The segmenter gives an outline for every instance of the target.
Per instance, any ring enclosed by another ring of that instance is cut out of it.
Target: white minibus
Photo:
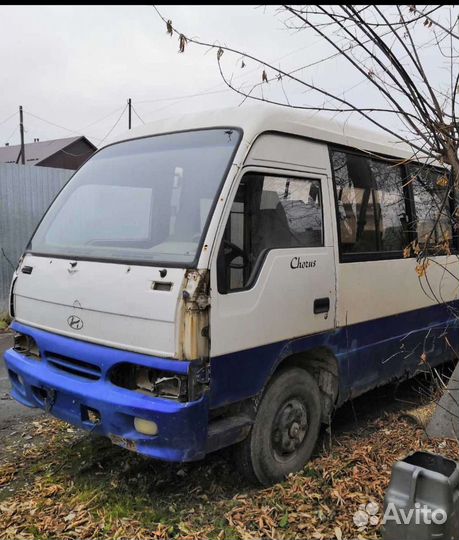
[[[234,444],[235,462],[249,479],[268,485],[303,467],[311,456],[321,427],[341,404],[375,387],[453,358],[459,346],[457,327],[458,281],[457,240],[453,226],[454,204],[448,170],[413,159],[411,148],[386,142],[383,136],[298,111],[258,105],[188,115],[141,126],[96,152],[69,180],[38,225],[19,263],[12,282],[10,304],[16,343],[5,355],[14,398],[25,406],[42,408],[62,420],[110,438],[116,444],[157,459],[180,462],[201,459],[208,453]],[[422,264],[416,256],[420,249],[429,256]]]

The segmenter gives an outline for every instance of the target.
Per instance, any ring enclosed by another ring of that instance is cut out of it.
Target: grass
[[[3,312],[4,313],[0,313],[0,331],[6,330],[9,326],[11,322],[11,319],[7,313]]]

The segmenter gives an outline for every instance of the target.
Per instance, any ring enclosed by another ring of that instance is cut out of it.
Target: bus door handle
[[[326,297],[324,298],[319,298],[314,300],[314,307],[313,309],[315,314],[326,313],[328,313],[330,309],[330,298]]]

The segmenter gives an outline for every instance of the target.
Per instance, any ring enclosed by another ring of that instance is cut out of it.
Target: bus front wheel
[[[288,474],[302,469],[311,456],[319,434],[321,422],[321,406],[320,391],[314,377],[303,369],[295,367],[280,371],[269,383],[260,402],[252,429],[248,437],[234,448],[236,463],[241,472],[248,480],[257,482],[267,486],[285,479]]]

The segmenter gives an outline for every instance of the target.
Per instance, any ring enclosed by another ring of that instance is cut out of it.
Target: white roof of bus
[[[413,158],[413,151],[408,144],[396,142],[395,138],[382,131],[380,133],[331,120],[310,112],[261,103],[248,104],[238,107],[219,109],[177,116],[145,124],[129,131],[117,137],[117,141],[156,134],[212,127],[238,127],[243,129],[245,140],[250,143],[260,134],[267,131],[277,131],[343,145],[365,151],[374,152],[402,158]]]

